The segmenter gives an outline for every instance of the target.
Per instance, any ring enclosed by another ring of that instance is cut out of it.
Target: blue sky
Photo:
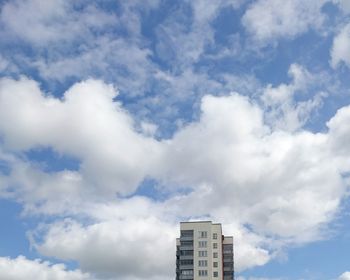
[[[174,279],[175,243],[180,221],[210,219],[223,224],[224,233],[235,237],[235,266],[237,280],[270,280],[283,279],[350,280],[349,248],[350,242],[349,205],[350,161],[350,2],[346,0],[269,0],[121,1],[13,0],[0,2],[0,206],[1,212],[0,279],[137,280],[155,280]]]

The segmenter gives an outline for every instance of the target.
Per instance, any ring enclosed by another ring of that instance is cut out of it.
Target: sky
[[[167,280],[175,278],[175,239],[179,234],[179,221],[209,220],[222,223],[224,235],[234,235],[236,280],[350,280],[350,274],[350,28],[350,1],[346,0],[146,0],[140,1],[90,0],[5,0],[0,3],[0,279],[9,280],[35,279],[42,280]]]

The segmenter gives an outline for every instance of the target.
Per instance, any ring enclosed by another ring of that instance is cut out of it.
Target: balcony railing
[[[182,245],[181,247],[180,245],[180,250],[193,250],[193,245]]]
[[[191,265],[180,265],[180,269],[182,270],[187,269],[193,269],[193,264]]]
[[[180,239],[180,241],[193,241],[193,236],[181,236]]]
[[[193,260],[194,256],[192,255],[182,255],[181,257],[180,255],[180,260]]]
[[[180,280],[193,280],[193,275],[180,275]]]

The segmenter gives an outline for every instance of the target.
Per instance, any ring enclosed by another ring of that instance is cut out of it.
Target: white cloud
[[[176,12],[172,14],[161,24],[157,28],[157,34],[158,40],[156,48],[156,52],[159,58],[171,63],[171,67],[174,73],[176,73],[191,69],[192,65],[199,60],[202,55],[206,52],[205,48],[214,44],[215,38],[214,39],[215,31],[212,26],[212,23],[222,10],[229,7],[236,9],[246,1],[244,0],[226,0],[214,1],[207,0],[203,1],[185,1]],[[186,14],[187,5],[189,5],[193,13],[192,18]],[[178,19],[181,15],[181,20]]]
[[[250,268],[263,265],[267,263],[274,257],[272,251],[264,248],[268,240],[262,236],[254,233],[243,227],[236,224],[228,224],[224,223],[223,226],[224,234],[233,234],[234,240],[234,250],[235,272],[240,272]]]
[[[53,1],[31,0],[17,0],[15,1],[7,2],[2,6],[0,18],[3,27],[8,34],[8,38],[15,36],[28,42],[36,46],[47,46],[47,44],[63,41],[66,43],[87,37],[91,38],[93,29],[100,30],[117,23],[116,18],[110,14],[97,9],[92,5],[86,5],[79,12],[75,11],[72,2],[63,0]]]
[[[338,280],[350,280],[350,272],[345,272],[339,276]]]
[[[173,279],[172,274],[175,261],[175,240],[177,232],[177,226],[160,221],[156,218],[151,216],[142,218],[129,219],[126,215],[124,218],[101,222],[86,226],[71,220],[67,220],[50,225],[47,233],[46,233],[44,242],[37,247],[40,253],[45,255],[67,260],[73,259],[79,262],[81,268],[85,271],[92,271],[98,276],[103,278],[122,279]]]
[[[113,87],[98,81],[89,80],[75,85],[65,93],[63,100],[59,100],[48,95],[43,94],[35,82],[23,78],[18,81],[3,78],[0,83],[0,130],[5,142],[5,146],[14,150],[25,150],[43,147],[52,147],[55,151],[73,156],[82,161],[80,169],[85,179],[90,182],[90,187],[98,187],[100,193],[104,187],[106,193],[116,192],[125,193],[132,193],[147,173],[147,169],[151,168],[152,158],[158,154],[159,146],[156,141],[135,132],[132,119],[121,107],[119,103],[113,102],[113,98],[118,94]]]
[[[350,171],[350,150],[347,144],[350,136],[350,106],[346,106],[338,110],[334,117],[327,122],[327,126],[329,127],[329,133],[330,135],[329,144],[332,150],[332,152],[335,156],[334,160],[337,161],[337,164],[342,172],[345,173]]]
[[[296,64],[292,64],[289,69],[288,73],[292,80],[291,84],[281,84],[276,87],[269,85],[266,87],[261,97],[261,99],[265,107],[265,116],[267,123],[271,125],[275,129],[279,129],[289,131],[295,131],[301,128],[309,119],[312,113],[323,105],[322,99],[328,95],[324,92],[316,92],[312,98],[308,98],[300,101],[296,101],[296,95],[302,92],[307,92],[309,88],[315,84],[320,84],[323,77],[317,77],[317,75],[313,75],[300,65]]]
[[[14,259],[4,257],[0,257],[0,279],[13,280],[33,279],[42,280],[63,280],[61,279],[70,280],[94,280],[88,273],[83,273],[79,270],[67,270],[63,264],[52,264],[46,261],[42,261],[38,259],[34,260],[30,260],[22,256],[20,256]]]
[[[143,121],[142,123],[141,121],[141,131],[147,136],[154,136],[156,133],[157,129],[157,125],[155,125],[155,124]]]
[[[174,14],[157,27],[157,37],[158,39],[156,47],[156,55],[162,60],[166,62],[171,62],[171,67],[173,72],[180,72],[184,70],[199,59],[204,50],[205,46],[211,44],[213,41],[213,31],[208,22],[203,22],[200,24],[194,23],[190,30],[186,31],[187,27],[186,22],[179,22],[178,17]]]
[[[171,14],[155,28],[157,57],[175,67],[168,71],[158,69],[152,60],[153,54],[141,31],[140,9],[144,13],[157,7],[159,1],[149,1],[140,8],[132,1],[123,2],[115,15],[85,3],[77,13],[71,2],[61,0],[50,3],[37,0],[16,0],[3,3],[1,13],[2,33],[7,40],[24,41],[39,51],[34,56],[15,58],[38,72],[47,81],[65,81],[69,78],[83,79],[92,75],[115,81],[121,91],[133,97],[133,116],[117,101],[118,91],[100,81],[89,80],[75,84],[58,99],[42,91],[34,81],[24,78],[18,80],[0,79],[0,129],[1,145],[6,152],[1,151],[0,158],[9,164],[9,172],[0,173],[0,196],[14,199],[23,204],[25,215],[42,214],[56,218],[55,222],[37,228],[32,243],[41,254],[61,259],[79,261],[82,270],[106,278],[129,280],[151,279],[156,280],[173,279],[175,256],[175,236],[179,234],[177,226],[179,219],[205,217],[224,224],[224,234],[233,234],[235,238],[236,271],[241,271],[267,263],[282,249],[290,244],[309,242],[322,238],[327,234],[327,225],[336,214],[349,182],[342,177],[350,165],[347,141],[350,137],[350,109],[344,106],[327,124],[330,131],[316,134],[302,129],[313,112],[322,105],[323,93],[317,91],[313,97],[295,101],[296,95],[306,92],[321,80],[299,64],[292,64],[289,71],[292,82],[264,88],[260,106],[251,99],[235,93],[219,98],[209,94],[225,95],[234,89],[241,93],[255,93],[259,83],[254,77],[215,73],[193,67],[216,41],[212,22],[227,5],[236,8],[245,1],[189,1]],[[299,1],[258,0],[250,5],[243,18],[243,25],[257,41],[266,43],[278,38],[293,38],[311,29],[321,30],[325,19],[321,11],[324,1]],[[47,173],[37,164],[25,159],[22,152],[48,147],[58,154],[72,156],[79,161],[79,169]],[[56,266],[40,261],[31,261],[21,258],[14,260],[2,258],[6,266],[13,262],[50,271],[58,270],[62,279],[71,279],[66,275],[89,278],[89,274],[68,271],[60,265]],[[342,62],[350,65],[350,59],[344,50],[348,48],[348,26],[335,37],[332,52],[332,67]],[[128,198],[147,177],[158,182],[155,192],[169,195],[161,202],[138,197]],[[192,122],[175,117],[181,117],[180,109],[188,110],[189,103],[202,109]],[[158,130],[171,125],[178,126],[175,135],[157,141]],[[9,70],[13,62],[0,55],[0,70]],[[240,55],[228,48],[227,54],[221,53],[215,58]],[[157,94],[144,96],[155,81]],[[117,37],[115,28],[128,35]],[[150,112],[157,125],[149,122],[149,118]],[[71,217],[62,221],[61,215]]]
[[[151,52],[146,48],[140,47],[131,41],[118,38],[114,39],[106,37],[102,37],[93,39],[93,44],[78,53],[63,56],[59,55],[48,58],[38,57],[33,62],[31,58],[27,63],[36,67],[43,78],[51,80],[64,82],[67,78],[74,78],[81,79],[92,75],[96,77],[105,77],[106,79],[115,81],[121,91],[129,96],[143,95],[147,90],[150,82],[155,71],[155,67],[149,59]]]
[[[92,1],[83,1],[76,3],[65,0],[61,0],[49,2],[40,0],[17,0],[4,3],[1,8],[0,21],[2,25],[1,34],[8,45],[23,46],[23,42],[33,49],[30,55],[21,49],[15,56],[11,56],[10,61],[17,65],[21,69],[25,68],[38,71],[41,78],[51,83],[64,83],[73,79],[79,80],[93,77],[116,82],[122,92],[132,96],[146,93],[151,82],[155,67],[149,57],[151,53],[141,33],[140,9],[144,13],[157,7],[158,1],[143,1],[138,5],[134,2],[126,2],[120,3],[120,11],[107,11]],[[129,34],[126,36],[120,36],[119,32]]]
[[[347,0],[333,0],[334,3],[338,5],[339,5],[339,6],[343,12],[348,13],[350,12],[350,2]]]
[[[332,147],[336,150],[338,155],[342,154],[345,156],[350,156],[350,149],[346,143],[350,136],[350,106],[341,107],[337,112],[334,117],[333,117],[326,123],[329,128],[332,142]]]
[[[33,245],[44,255],[66,260],[73,259],[78,261],[82,270],[92,272],[102,278],[115,277],[119,279],[172,279],[175,259],[175,237],[179,236],[178,221],[177,216],[182,215],[168,202],[156,203],[144,198],[134,197],[133,198],[119,201],[115,203],[101,204],[90,204],[83,210],[95,221],[88,225],[69,219],[51,224],[39,229],[33,235]],[[235,267],[237,272],[253,266],[265,264],[271,257],[269,251],[261,248],[266,240],[258,235],[251,232],[237,224],[224,224],[224,233],[234,233],[235,242]]]
[[[325,16],[322,14],[321,9],[326,0],[312,0],[308,1],[298,0],[289,0],[285,1],[273,0],[258,0],[249,6],[242,19],[244,27],[253,35],[255,39],[261,42],[268,42],[277,38],[292,38],[311,29],[319,29],[323,24]]]
[[[23,162],[17,159],[6,160],[1,154],[0,160],[5,163],[9,171],[8,175],[0,174],[0,194],[2,198],[10,198],[22,203],[24,214],[31,215],[41,213],[48,215],[67,213],[74,213],[74,210],[80,207],[86,198],[94,198],[89,189],[89,185],[78,172],[65,170],[59,172],[45,173],[36,166],[27,162]]]
[[[2,79],[0,83],[0,130],[6,151],[18,153],[39,147],[50,147],[57,152],[77,157],[82,164],[79,170],[46,173],[36,166],[19,159],[8,159],[13,165],[10,175],[3,175],[0,180],[3,189],[8,185],[13,195],[27,207],[27,213],[38,211],[48,214],[66,213],[71,219],[56,222],[37,232],[36,247],[42,254],[59,258],[78,260],[83,270],[106,277],[113,275],[122,275],[127,279],[142,279],[142,275],[156,279],[171,278],[174,272],[167,269],[173,267],[174,253],[174,238],[178,233],[175,226],[181,217],[206,217],[227,225],[224,233],[236,236],[237,271],[267,263],[280,248],[289,244],[310,242],[324,237],[324,229],[333,218],[346,191],[346,183],[342,177],[343,168],[341,164],[350,151],[339,153],[349,135],[348,107],[343,108],[328,122],[329,132],[313,133],[301,129],[297,132],[282,131],[266,124],[263,109],[248,98],[233,92],[230,96],[215,97],[208,95],[202,99],[199,119],[179,129],[172,138],[159,141],[136,132],[132,118],[118,102],[113,101],[117,94],[114,88],[99,81],[90,80],[76,84],[66,92],[61,100],[41,92],[37,84],[27,79],[18,80]],[[158,191],[170,194],[162,203],[139,198],[117,198],[109,194],[116,192],[131,194],[145,178],[153,178],[159,181]],[[295,64],[290,70],[293,76],[293,87],[300,89],[308,86],[309,74]],[[122,265],[125,261],[134,258],[136,247],[143,244],[138,250],[138,270]],[[166,233],[157,241],[158,255],[153,255],[155,238],[160,231]],[[268,101],[280,103],[284,96],[271,94]],[[154,266],[160,261],[164,264],[161,269]],[[150,266],[146,267],[142,265],[146,258]],[[176,191],[187,187],[188,193]]]
[[[350,24],[349,24],[345,26],[344,26],[334,39],[331,51],[331,65],[334,69],[335,68],[342,62],[344,62],[349,68],[350,66],[350,55],[349,51],[350,47]]]
[[[240,7],[242,4],[246,2],[246,0],[223,0],[215,1],[205,0],[203,1],[188,1],[192,7],[192,8],[194,12],[194,21],[199,22],[197,23],[205,22],[207,23],[213,20],[217,16],[221,9],[231,7],[235,9]]]
[[[178,132],[168,144],[164,159],[158,170],[158,176],[182,186],[195,186],[192,193],[179,199],[173,199],[179,212],[188,215],[200,216],[206,213],[225,221],[239,220],[243,224],[248,223],[260,232],[264,232],[300,242],[319,238],[320,226],[328,222],[337,209],[345,189],[339,170],[334,166],[327,142],[327,134],[314,134],[304,131],[295,134],[281,131],[270,131],[263,121],[263,113],[259,107],[250,103],[248,99],[237,94],[227,97],[216,98],[208,96],[203,99],[201,120],[197,123],[193,123]],[[191,203],[199,199],[200,203]]]
[[[136,118],[146,119],[158,125],[157,136],[168,138],[177,130],[189,122],[189,118],[193,116],[195,119],[198,115],[198,110],[203,96],[208,94],[217,95],[227,95],[233,90],[245,94],[250,94],[259,90],[260,86],[259,81],[251,75],[242,75],[224,74],[218,73],[211,75],[207,73],[194,71],[193,69],[188,68],[182,72],[176,74],[163,71],[157,71],[154,77],[157,84],[157,91],[163,93],[158,95],[145,96],[137,101],[137,105],[130,108]],[[192,104],[191,109],[194,113],[189,117],[188,104]]]

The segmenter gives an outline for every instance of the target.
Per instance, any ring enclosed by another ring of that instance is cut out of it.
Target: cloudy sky
[[[204,219],[223,223],[224,233],[235,237],[235,269],[238,280],[280,279],[349,280],[350,276],[350,78],[350,0],[186,0],[178,1],[156,0],[128,1],[106,0],[97,1],[79,0],[1,0],[0,10],[0,279],[13,280],[33,279],[44,280],[169,280],[175,278],[175,238],[179,233],[179,221]]]

